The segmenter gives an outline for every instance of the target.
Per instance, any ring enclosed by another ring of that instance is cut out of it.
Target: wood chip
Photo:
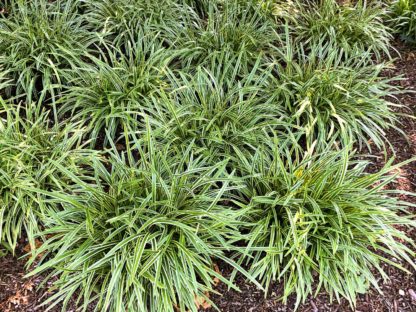
[[[413,289],[409,289],[408,292],[410,296],[413,301],[416,301],[416,293]]]

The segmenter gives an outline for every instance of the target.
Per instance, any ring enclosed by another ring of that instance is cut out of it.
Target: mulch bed
[[[38,289],[43,277],[37,277],[25,279],[24,259],[7,255],[0,258],[0,312],[7,312],[17,311],[21,312],[46,311],[38,305],[50,295],[47,285]],[[403,264],[414,274],[408,274],[398,269],[384,265],[385,270],[391,279],[385,282],[380,280],[382,295],[372,288],[366,295],[360,295],[357,301],[356,312],[382,312],[386,311],[399,312],[411,312],[416,311],[416,276],[408,264]],[[261,291],[238,275],[235,282],[242,292],[228,290],[225,285],[218,285],[218,290],[222,295],[215,295],[211,298],[222,312],[262,312],[293,311],[295,297],[290,298],[287,305],[283,305],[279,300],[281,289],[278,284],[271,287],[267,300]],[[388,132],[388,137],[396,153],[396,163],[416,156],[416,120],[403,116],[400,127],[407,135],[408,139],[394,131]],[[410,49],[397,42],[397,48],[402,57],[394,63],[395,67],[388,71],[385,75],[403,75],[404,80],[397,82],[406,89],[416,91],[416,49]],[[323,293],[311,299],[299,307],[298,311],[305,312],[316,312],[320,311],[331,312],[352,311],[351,307],[345,300],[331,303],[328,295]],[[416,161],[402,168],[400,174],[401,176],[392,188],[416,192]],[[405,105],[400,111],[416,117],[416,94],[407,93],[399,95],[397,101]],[[382,166],[384,159],[383,153],[375,153],[376,159],[373,159],[376,167]],[[221,272],[225,276],[230,275],[230,268],[225,265],[220,265]],[[408,235],[416,241],[416,230],[411,230]],[[406,200],[416,202],[416,198],[406,198]],[[61,307],[56,307],[50,311],[60,311]],[[66,312],[76,311],[72,308],[67,307]],[[211,308],[203,311],[210,312],[217,311]],[[24,240],[20,247],[26,246]]]

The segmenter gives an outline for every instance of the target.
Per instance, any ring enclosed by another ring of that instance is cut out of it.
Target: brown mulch
[[[42,277],[36,277],[25,279],[24,259],[17,259],[10,255],[0,257],[0,312],[40,312],[46,309],[37,306],[49,296],[47,285],[37,290],[42,281]],[[406,273],[398,269],[385,265],[384,267],[390,278],[387,282],[380,281],[383,295],[372,289],[366,295],[360,295],[357,302],[356,311],[365,312],[411,312],[416,311],[416,275]],[[268,298],[252,284],[247,282],[241,276],[237,276],[236,283],[242,292],[229,290],[222,284],[218,285],[218,290],[223,296],[216,295],[211,298],[222,312],[258,312],[293,311],[294,298],[290,299],[288,305],[283,305],[278,299],[281,290],[277,284],[271,289]],[[396,161],[399,162],[416,156],[416,120],[409,118],[402,118],[400,128],[407,134],[408,139],[393,131],[387,134],[396,152]],[[416,49],[411,50],[398,43],[397,47],[403,57],[395,62],[395,67],[385,74],[389,75],[403,74],[405,80],[398,83],[408,90],[416,90]],[[330,303],[328,295],[321,294],[317,297],[310,299],[297,310],[303,312],[334,312],[351,311],[349,304],[343,299],[340,303],[334,302]],[[402,168],[400,173],[401,177],[393,187],[410,191],[416,192],[416,161]],[[401,94],[397,101],[405,105],[401,111],[416,117],[416,94]],[[375,161],[377,166],[381,166],[385,159],[381,153]],[[219,267],[223,275],[227,277],[230,269],[224,265]],[[408,235],[416,240],[416,231],[412,230]],[[55,307],[51,312],[60,311],[60,307]],[[71,308],[66,308],[67,312],[75,311]],[[211,312],[216,311],[212,308],[204,311]],[[406,198],[415,202],[414,198]],[[408,269],[415,272],[405,264]],[[22,242],[23,247],[26,242]]]
[[[41,312],[47,309],[40,307],[41,303],[47,299],[53,293],[48,291],[52,283],[52,280],[43,285],[44,281],[44,276],[37,276],[29,278],[24,278],[28,271],[25,267],[26,260],[30,251],[30,246],[26,240],[23,239],[19,242],[15,257],[9,254],[0,258],[0,312]],[[71,300],[65,312],[75,312],[75,308],[72,309],[73,303]],[[61,311],[61,306],[58,305],[49,311],[56,312]]]
[[[40,292],[35,291],[41,283],[43,279],[39,277],[27,279],[23,278],[26,273],[25,266],[25,259],[18,259],[9,254],[0,258],[0,312],[24,311],[26,312],[39,311],[43,310],[36,308],[45,296],[46,291]]]

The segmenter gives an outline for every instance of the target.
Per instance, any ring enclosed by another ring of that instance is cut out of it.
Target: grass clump
[[[193,65],[205,65],[210,63],[214,57],[225,52],[235,57],[240,55],[245,68],[250,69],[256,62],[260,54],[266,61],[273,45],[278,45],[280,37],[272,19],[263,14],[256,3],[252,1],[245,1],[233,0],[231,1],[210,1],[196,4],[197,7],[202,7],[200,14],[201,17],[195,27],[188,27],[185,36],[181,37],[176,44],[177,49],[182,49],[188,52],[183,52],[187,63]]]
[[[0,105],[0,218],[0,242],[13,251],[23,232],[28,236],[30,243],[34,246],[34,236],[37,232],[42,219],[42,212],[38,204],[44,199],[30,188],[53,189],[65,189],[67,181],[57,172],[54,163],[64,164],[67,168],[74,172],[83,172],[82,165],[87,157],[87,151],[81,150],[81,130],[72,124],[65,126],[51,124],[47,113],[39,110],[35,106],[25,107],[12,105],[1,100]]]
[[[261,58],[254,66],[251,72],[243,76],[239,76],[242,66],[242,57],[235,59],[231,58],[225,53],[219,57],[213,59],[211,66],[207,67],[197,67],[195,73],[190,75],[180,73],[176,75],[172,71],[169,75],[171,88],[170,92],[162,92],[147,111],[153,129],[158,133],[157,138],[162,144],[184,146],[193,145],[195,150],[207,155],[211,155],[214,162],[229,158],[235,149],[249,153],[253,152],[258,144],[269,139],[269,133],[280,130],[280,134],[287,133],[283,110],[278,105],[274,105],[272,97],[268,97],[264,91],[267,87],[270,71],[260,69]]]
[[[412,205],[392,196],[398,192],[386,189],[386,185],[394,180],[396,176],[393,172],[396,166],[391,166],[391,161],[380,171],[372,174],[366,173],[367,161],[352,160],[346,149],[338,152],[327,151],[323,155],[315,156],[293,157],[293,153],[272,144],[264,149],[260,149],[250,158],[240,155],[241,170],[247,175],[246,186],[241,192],[241,198],[245,199],[242,206],[250,211],[246,214],[253,225],[249,230],[247,249],[251,265],[250,274],[260,280],[267,289],[275,279],[283,284],[283,301],[292,293],[297,293],[296,307],[310,295],[318,294],[322,288],[329,294],[331,299],[345,297],[353,306],[359,293],[365,292],[370,285],[379,290],[379,275],[386,281],[389,277],[381,266],[381,262],[400,267],[392,258],[405,260],[413,266],[414,246],[408,247],[414,241],[398,228],[414,227],[415,223],[405,211]]]
[[[383,19],[386,15],[386,9],[380,2],[376,1],[371,2],[363,0],[342,2],[331,0],[319,0],[317,1],[309,0],[300,2],[294,1],[289,1],[289,7],[286,1],[280,2],[274,6],[274,14],[280,18],[289,19],[294,29],[294,33],[298,41],[305,44],[309,42],[314,43],[321,41],[329,42],[334,46],[348,53],[356,49],[374,54],[379,61],[384,53],[389,55],[390,41],[392,37],[390,29],[386,26]]]
[[[312,46],[307,53],[304,46],[300,44],[288,44],[286,48],[280,51],[281,58],[274,65],[275,78],[269,87],[277,103],[283,106],[285,113],[290,119],[288,123],[304,128],[309,147],[316,141],[321,150],[327,143],[335,139],[340,140],[343,145],[347,144],[352,140],[371,149],[369,142],[379,148],[384,147],[386,141],[385,130],[395,127],[397,116],[393,109],[397,105],[390,101],[401,91],[392,85],[397,78],[390,79],[383,76],[383,71],[390,65],[386,63],[374,64],[369,58],[369,54],[355,53],[348,55],[348,61],[342,52],[332,45],[320,43]]]
[[[95,40],[91,33],[84,27],[82,17],[76,14],[76,3],[72,1],[49,1],[45,0],[23,1],[12,1],[6,14],[0,14],[0,66],[7,71],[13,85],[6,89],[8,97],[24,97],[28,99],[41,100],[49,97],[53,98],[57,96],[62,85],[66,84],[80,65],[84,56],[89,52],[91,46]]]
[[[78,77],[67,90],[59,102],[59,116],[70,116],[71,120],[84,123],[88,131],[92,143],[96,143],[96,139],[103,139],[106,146],[109,139],[115,141],[126,128],[133,129],[140,127],[139,119],[141,114],[155,92],[160,91],[168,87],[165,77],[166,68],[173,57],[161,44],[157,42],[157,38],[151,38],[142,32],[134,43],[130,42],[123,51],[108,48],[101,51],[100,56],[92,59],[93,63],[79,73]]]
[[[416,43],[416,0],[398,0],[392,2],[391,7],[392,7],[391,12],[392,19],[391,20],[392,26],[397,34],[400,35],[400,38],[405,41],[411,43]]]
[[[63,300],[63,309],[73,294],[77,294],[79,308],[85,311],[89,303],[96,302],[96,310],[128,311],[197,311],[196,298],[203,298],[209,302],[208,292],[212,291],[216,278],[230,285],[214,268],[213,257],[228,261],[222,251],[231,248],[229,241],[240,238],[236,228],[239,211],[235,211],[224,203],[230,199],[229,192],[233,188],[225,170],[225,162],[210,166],[208,160],[202,157],[194,158],[190,148],[186,150],[155,149],[152,145],[144,146],[136,140],[132,150],[119,154],[116,150],[110,151],[108,163],[95,163],[96,184],[85,184],[71,172],[61,167],[76,183],[71,193],[58,191],[47,194],[45,213],[49,216],[45,222],[49,238],[38,251],[48,253],[42,264],[32,274],[52,269],[51,276],[60,276],[54,283],[55,293],[43,303],[51,307]],[[137,161],[133,156],[137,152]]]
[[[7,76],[7,72],[3,71],[0,67],[0,98],[6,97],[6,90],[9,86],[10,88],[10,81]]]
[[[181,36],[185,30],[195,24],[198,17],[191,7],[180,1],[166,0],[157,1],[127,0],[107,0],[101,1],[87,0],[83,2],[83,7],[88,17],[88,21],[99,37],[114,46],[118,47],[122,47],[133,38],[134,39],[146,29],[146,35],[151,36],[157,36],[165,46],[171,46]]]

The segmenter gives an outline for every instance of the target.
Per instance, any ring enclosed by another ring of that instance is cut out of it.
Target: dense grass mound
[[[225,162],[210,167],[208,160],[201,157],[194,158],[190,149],[171,152],[165,149],[157,151],[150,146],[144,148],[137,142],[134,147],[139,160],[134,159],[130,149],[121,155],[115,150],[110,153],[111,168],[107,169],[103,163],[96,163],[95,172],[98,184],[85,184],[71,172],[61,168],[76,183],[70,193],[59,191],[47,194],[50,198],[45,204],[47,234],[52,235],[37,252],[50,252],[52,257],[32,273],[54,268],[60,277],[54,284],[58,291],[44,304],[67,300],[77,291],[85,307],[88,303],[97,301],[97,310],[109,309],[113,311],[196,311],[195,298],[203,298],[209,301],[208,292],[212,290],[215,279],[228,283],[214,268],[213,258],[224,259],[223,251],[232,249],[230,242],[241,237],[237,229],[240,212],[224,204],[230,199],[230,190],[235,187],[229,185],[228,176],[225,171]],[[102,295],[96,296],[97,289]]]
[[[398,0],[393,2],[392,7],[392,20],[391,20],[393,27],[403,40],[415,44],[416,42],[416,0]]]
[[[12,1],[10,5],[0,18],[0,66],[7,71],[13,82],[12,86],[7,89],[7,96],[26,96],[28,100],[37,99],[45,100],[45,98],[57,96],[62,85],[70,81],[75,70],[79,68],[83,58],[91,49],[92,45],[96,39],[94,35],[86,29],[82,16],[77,14],[75,1],[56,1],[52,2],[40,0],[34,1]]]
[[[145,31],[140,33],[135,42],[128,41],[123,51],[109,48],[100,50],[99,57],[93,57],[89,66],[82,69],[59,101],[59,116],[71,116],[72,121],[85,123],[93,144],[101,134],[106,134],[104,140],[106,145],[109,137],[112,141],[117,139],[120,131],[127,128],[136,129],[140,126],[140,116],[147,104],[156,92],[161,92],[167,87],[166,72],[168,65],[174,56],[157,42],[157,38],[150,38]]]
[[[77,124],[60,125],[58,124],[52,125],[47,114],[34,105],[26,107],[17,106],[0,101],[0,187],[1,191],[0,200],[0,240],[12,250],[15,249],[18,240],[24,231],[27,235],[31,244],[34,245],[34,234],[38,231],[42,218],[41,202],[44,198],[33,189],[38,188],[46,190],[56,189],[65,190],[69,181],[57,171],[56,164],[63,164],[75,174],[82,173],[86,158],[90,156],[87,150],[82,149],[82,131]]]
[[[393,86],[395,79],[384,78],[382,72],[389,67],[388,63],[373,64],[369,54],[356,51],[346,54],[335,46],[321,41],[309,50],[302,44],[290,44],[280,50],[281,60],[277,61],[273,65],[274,78],[270,80],[268,88],[271,92],[270,98],[284,107],[284,112],[289,118],[288,123],[302,127],[306,134],[308,145],[316,141],[322,150],[328,142],[338,138],[344,146],[354,139],[360,146],[367,145],[370,138],[377,147],[381,147],[386,143],[385,133],[386,129],[394,127],[396,120],[396,116],[392,109],[396,105],[391,102],[399,90]]]
[[[241,192],[242,206],[248,209],[247,215],[251,224],[248,246],[246,252],[251,255],[251,274],[262,281],[266,287],[270,286],[272,280],[284,282],[284,301],[292,293],[297,293],[297,305],[312,293],[318,293],[322,287],[332,296],[342,296],[354,303],[358,293],[362,293],[371,285],[378,289],[378,280],[374,275],[373,267],[385,279],[389,278],[380,265],[382,261],[396,265],[390,258],[402,257],[412,263],[412,251],[403,243],[411,241],[396,227],[416,226],[408,215],[398,216],[411,205],[389,196],[393,192],[383,188],[396,177],[391,173],[395,168],[388,165],[377,173],[371,174],[364,173],[368,162],[352,160],[347,150],[336,152],[327,151],[321,155],[303,157],[292,160],[291,155],[287,150],[281,150],[277,144],[258,151],[252,158],[240,157],[247,185]],[[382,256],[376,251],[384,251]],[[315,290],[311,285],[318,285]]]
[[[96,32],[100,39],[113,45],[119,47],[123,47],[131,38],[136,39],[146,28],[146,35],[151,37],[159,35],[160,42],[168,46],[172,45],[191,28],[198,22],[198,16],[191,6],[187,5],[184,1],[173,1],[169,0],[153,1],[129,0],[120,0],[116,1],[108,0],[101,1],[87,0],[82,2],[82,7],[85,12],[87,21]]]
[[[261,1],[266,10],[276,17],[279,22],[287,21],[293,26],[296,31],[295,36],[299,42],[313,44],[322,40],[329,42],[346,52],[356,49],[373,53],[376,58],[380,59],[383,53],[389,54],[389,42],[393,37],[388,27],[384,24],[383,19],[387,12],[384,4],[380,1],[368,1],[364,0],[352,1],[318,0],[294,1]]]
[[[197,67],[192,75],[170,73],[169,80],[171,91],[160,93],[158,97],[146,111],[150,118],[150,123],[156,131],[158,140],[164,144],[174,144],[178,146],[186,146],[193,145],[195,150],[205,155],[211,155],[214,163],[228,158],[237,150],[253,153],[257,145],[268,140],[273,131],[280,131],[281,136],[286,136],[288,126],[284,120],[286,115],[280,106],[276,105],[264,90],[267,88],[267,80],[271,75],[270,71],[263,71],[259,69],[259,61],[250,73],[245,76],[238,76],[242,66],[240,58],[231,61],[235,66],[225,63],[230,59],[227,53],[212,62],[212,68],[202,67]]]
[[[219,281],[236,288],[215,269],[215,263],[222,260],[253,283],[268,290],[276,282],[283,283],[285,302],[296,291],[298,304],[323,288],[335,299],[346,298],[353,306],[358,294],[378,285],[379,277],[388,278],[381,268],[382,261],[394,265],[391,257],[412,263],[414,249],[403,228],[416,225],[406,212],[411,204],[398,200],[386,187],[395,177],[391,161],[379,172],[367,174],[368,162],[356,157],[355,149],[386,149],[385,131],[398,128],[393,98],[400,90],[395,82],[401,77],[385,78],[384,72],[391,65],[390,42],[399,31],[409,37],[414,33],[412,1],[396,1],[396,30],[389,29],[391,15],[381,1],[332,1],[194,0],[36,1],[10,0],[0,6],[0,244],[14,251],[18,240],[27,234],[37,256],[30,262],[39,261],[32,275],[48,271],[53,293],[43,304],[51,308],[61,303],[65,312],[71,299],[80,310],[113,311],[197,311],[200,300],[213,304],[209,298]]]
[[[252,66],[256,61],[260,53],[266,60],[274,46],[279,44],[279,36],[278,32],[279,28],[273,23],[273,20],[262,14],[256,1],[246,1],[233,0],[229,1],[209,1],[199,9],[201,17],[195,27],[189,27],[185,36],[180,38],[177,43],[177,47],[189,52],[186,53],[186,62],[197,65],[204,64],[214,56],[227,52],[231,55],[240,56],[245,68]],[[196,9],[201,4],[195,4]]]

